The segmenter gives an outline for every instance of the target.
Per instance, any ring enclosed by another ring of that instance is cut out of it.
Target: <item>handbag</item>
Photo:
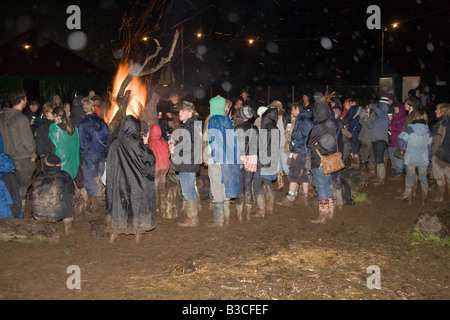
[[[337,142],[337,137],[335,136],[336,140],[337,152],[327,156],[321,155],[321,154],[317,148],[316,149],[317,154],[318,154],[321,159],[321,163],[320,167],[324,168],[323,169],[324,174],[330,174],[338,171],[344,168],[345,166],[344,161],[343,161],[341,152],[339,152],[339,150]]]

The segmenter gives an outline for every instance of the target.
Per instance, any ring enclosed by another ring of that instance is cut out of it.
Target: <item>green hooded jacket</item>
[[[55,153],[61,160],[61,169],[68,172],[71,176],[73,180],[76,176],[78,171],[80,160],[80,156],[79,137],[78,130],[75,126],[75,132],[71,137],[68,133],[55,123],[50,126],[49,132],[49,136],[51,140],[55,146]]]

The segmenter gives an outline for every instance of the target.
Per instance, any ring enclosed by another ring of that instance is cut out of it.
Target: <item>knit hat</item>
[[[383,97],[379,100],[379,103],[384,103],[388,105],[389,105],[389,101],[388,97],[385,96]]]
[[[61,166],[61,162],[60,158],[56,155],[55,154],[51,154],[45,158],[45,165],[51,167],[57,166]]]
[[[262,107],[259,107],[257,111],[257,115],[260,117],[262,117],[262,113],[263,115],[265,111],[269,109],[268,108],[264,106],[260,106]]]
[[[219,115],[224,116],[225,114],[225,110],[226,100],[222,97],[220,96],[216,96],[209,100],[210,106],[210,115],[212,116]]]
[[[238,118],[241,120],[247,120],[252,118],[256,116],[256,114],[253,108],[249,107],[244,107],[240,109],[239,112]]]
[[[387,93],[386,96],[388,99],[394,101],[395,99],[395,95],[392,93]]]

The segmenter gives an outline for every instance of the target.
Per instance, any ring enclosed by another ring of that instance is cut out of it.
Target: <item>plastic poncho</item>
[[[76,176],[78,171],[80,159],[79,135],[76,127],[73,135],[71,136],[64,130],[58,125],[55,123],[50,126],[49,132],[49,136],[51,140],[55,146],[55,153],[61,160],[61,169],[68,172],[71,176],[73,180]]]

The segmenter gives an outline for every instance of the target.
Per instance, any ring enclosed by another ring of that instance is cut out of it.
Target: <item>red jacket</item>
[[[152,125],[148,142],[149,147],[151,148],[154,154],[156,159],[155,172],[155,179],[161,178],[166,175],[169,169],[170,154],[169,149],[168,143],[163,139],[161,137],[162,132],[160,127],[158,123]]]

